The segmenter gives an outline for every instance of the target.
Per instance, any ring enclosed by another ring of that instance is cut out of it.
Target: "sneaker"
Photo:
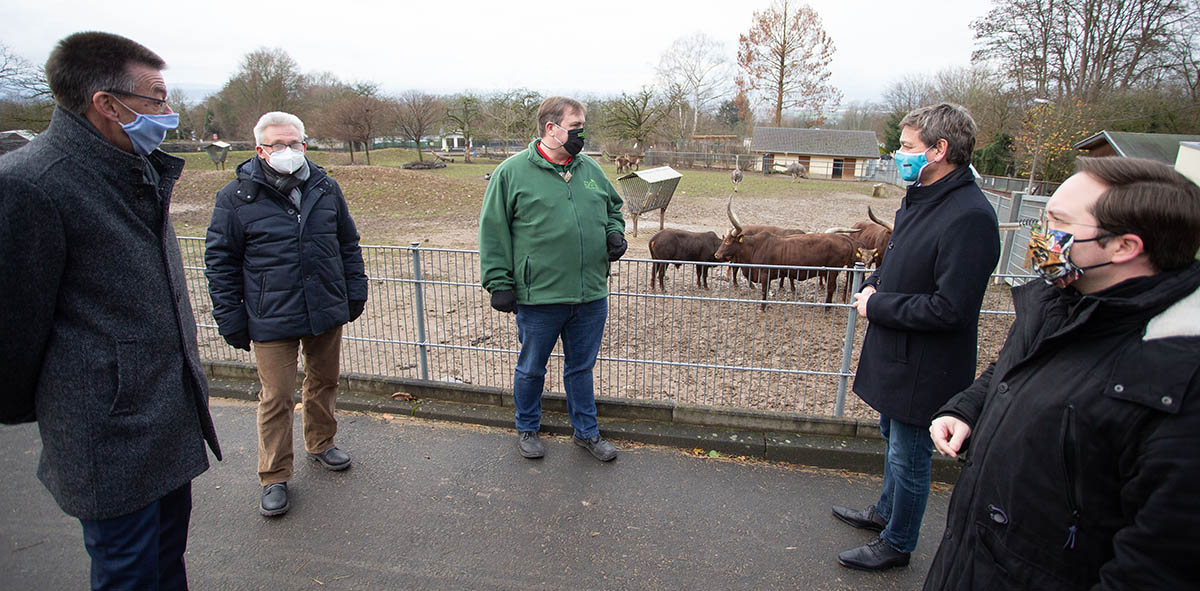
[[[287,495],[287,487],[286,483],[276,483],[263,487],[262,494],[260,501],[260,513],[265,516],[269,517],[283,515],[289,510],[290,506]]]
[[[319,463],[328,470],[335,471],[340,471],[349,468],[351,464],[351,458],[345,452],[334,446],[318,454],[308,453],[309,458]]]
[[[598,434],[585,440],[577,435],[572,436],[575,444],[586,449],[597,459],[603,462],[607,462],[616,458],[618,454],[618,449]]]
[[[534,431],[520,431],[518,437],[518,445],[520,453],[523,457],[531,459],[542,458],[545,452],[544,446],[539,437],[538,432]]]

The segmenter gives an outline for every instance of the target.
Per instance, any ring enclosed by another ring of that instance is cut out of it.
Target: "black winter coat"
[[[254,342],[289,339],[321,334],[349,321],[348,300],[366,301],[368,289],[358,234],[339,185],[309,160],[310,176],[303,186],[300,211],[265,179],[260,158],[254,157],[238,166],[236,179],[219,191],[206,240],[206,270],[215,318],[222,336],[246,329]]]
[[[1086,297],[1036,281],[1013,290],[1017,317],[998,359],[969,388],[951,400],[939,413],[956,416],[972,426],[966,461],[950,504],[946,531],[926,582],[926,590],[1014,589],[1027,590],[1122,589],[1175,590],[1200,589],[1200,261],[1185,270],[1134,279]]]
[[[196,330],[180,249],[168,214],[172,189],[184,162],[157,149],[146,158],[119,150],[81,116],[56,107],[49,128],[24,147],[0,158],[0,371],[4,385],[0,393],[0,416],[5,422],[36,418],[42,444],[37,474],[65,513],[81,519],[108,519],[140,510],[208,469],[205,440],[219,460],[221,456],[208,406],[208,385],[197,349]]]
[[[968,166],[962,166],[930,186],[910,186],[895,219],[894,230],[883,263],[863,285],[874,285],[878,291],[870,297],[867,307],[868,327],[852,391],[884,416],[913,425],[928,425],[935,410],[973,381],[976,372],[978,319],[984,293],[1000,255],[1000,244],[996,214],[976,184]]]

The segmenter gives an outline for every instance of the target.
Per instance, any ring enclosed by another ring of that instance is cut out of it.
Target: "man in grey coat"
[[[178,119],[167,104],[162,58],[134,41],[108,33],[86,32],[65,37],[52,52],[44,70],[57,105],[49,128],[25,147],[0,158],[0,361],[7,385],[0,397],[0,422],[37,421],[43,446],[37,474],[64,512],[79,519],[91,563],[92,589],[181,589],[187,586],[183,558],[191,509],[191,480],[209,468],[205,441],[218,461],[221,456],[208,407],[208,388],[197,350],[196,331],[178,243],[168,215],[170,195],[184,162],[156,148]]]

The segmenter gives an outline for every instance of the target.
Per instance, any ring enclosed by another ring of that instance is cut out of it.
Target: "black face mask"
[[[568,138],[566,142],[562,143],[560,147],[573,156],[579,154],[582,150],[584,146],[586,135],[583,128],[567,130]],[[556,126],[561,127],[556,124]]]

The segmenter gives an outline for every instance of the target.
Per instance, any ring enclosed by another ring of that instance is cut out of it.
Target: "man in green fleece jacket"
[[[602,461],[612,461],[619,451],[599,435],[593,387],[593,371],[607,315],[607,280],[610,263],[620,258],[626,250],[621,199],[596,161],[579,153],[584,145],[586,108],[578,101],[564,97],[545,98],[538,110],[537,122],[541,138],[497,167],[490,179],[481,210],[479,237],[482,285],[491,295],[491,306],[500,312],[515,312],[521,348],[514,376],[514,395],[519,452],[526,458],[543,458],[545,449],[538,437],[546,364],[557,340],[562,339],[564,358],[564,383],[574,442]]]

